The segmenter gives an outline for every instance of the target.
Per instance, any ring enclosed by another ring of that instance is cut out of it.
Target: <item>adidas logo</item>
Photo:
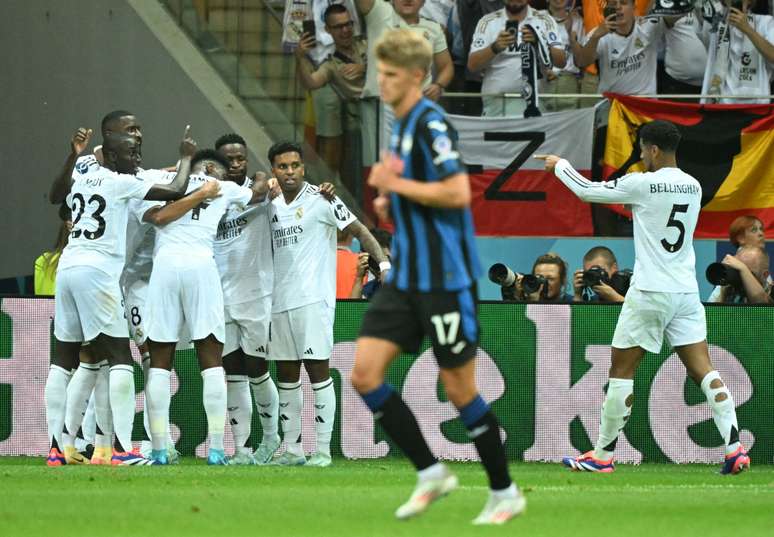
[[[275,214],[271,220],[272,223],[278,223],[278,216]]]
[[[614,48],[612,51],[612,54],[616,55],[620,53],[619,52],[618,50]]]
[[[283,421],[288,421],[289,419],[286,415],[282,414],[280,414],[279,419]]]
[[[272,418],[272,415],[268,413],[264,412],[259,412],[259,416],[263,418],[270,419]]]
[[[324,419],[320,416],[316,416],[315,418],[315,422],[320,423],[325,423]]]
[[[266,352],[264,346],[260,346],[254,351],[257,352],[264,353]]]
[[[307,349],[306,349],[304,353],[304,355],[313,355],[314,353],[313,349],[311,347]]]
[[[238,421],[237,420],[232,418],[230,421],[230,423],[233,427],[233,425],[237,425],[238,423]]]

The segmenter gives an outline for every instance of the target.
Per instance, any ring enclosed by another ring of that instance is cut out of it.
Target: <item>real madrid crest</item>
[[[300,219],[299,220],[303,217],[303,207],[299,207],[296,211],[295,215],[296,219]]]

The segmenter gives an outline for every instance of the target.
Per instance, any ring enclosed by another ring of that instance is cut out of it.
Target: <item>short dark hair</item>
[[[276,143],[269,148],[268,154],[268,158],[270,165],[274,166],[274,160],[276,156],[287,153],[294,152],[298,153],[303,160],[303,153],[300,144],[290,141],[283,141]]]
[[[221,136],[216,140],[214,146],[216,150],[220,149],[222,146],[232,144],[238,144],[246,147],[247,145],[243,137],[235,133],[229,133]]]
[[[348,13],[348,9],[342,4],[330,4],[326,9],[323,14],[323,20],[327,26],[328,22],[328,16],[335,14]]]
[[[617,260],[614,253],[608,247],[602,246],[595,246],[586,253],[583,258],[583,262],[585,263],[589,261],[598,257],[603,257],[609,265],[617,264]]]
[[[389,248],[391,247],[392,235],[389,231],[379,228],[374,228],[371,233],[377,242],[380,246]]]
[[[213,161],[222,166],[225,170],[229,169],[229,161],[217,151],[213,149],[203,149],[196,152],[192,158],[191,163],[191,168],[192,168],[201,161]]]
[[[640,128],[639,135],[643,145],[650,146],[656,146],[666,153],[675,153],[681,139],[681,134],[675,125],[669,121],[661,120],[654,120],[644,125]]]
[[[560,280],[562,288],[566,285],[567,273],[567,263],[557,254],[549,252],[538,257],[533,264],[532,272],[534,273],[536,266],[543,264],[554,265],[559,268],[560,276]]]
[[[104,138],[106,132],[110,130],[109,125],[120,118],[130,116],[134,116],[134,113],[124,110],[115,110],[110,112],[104,116],[101,122],[101,132]]]

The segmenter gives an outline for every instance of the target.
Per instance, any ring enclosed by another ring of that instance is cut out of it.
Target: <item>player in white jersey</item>
[[[305,182],[301,146],[291,142],[279,142],[269,149],[268,158],[283,193],[272,201],[271,229],[274,252],[274,283],[270,342],[268,359],[276,361],[278,377],[280,416],[286,450],[275,462],[284,465],[298,465],[327,466],[331,464],[330,444],[335,414],[336,396],[329,370],[329,361],[333,346],[333,325],[335,309],[336,253],[336,229],[347,231],[359,240],[362,249],[367,252],[386,270],[390,266],[377,241],[336,196],[331,202],[319,195],[319,188]],[[315,397],[316,451],[307,463],[301,443],[301,416],[303,401],[300,379],[300,370],[302,361],[311,382]]]
[[[87,145],[91,132],[81,129],[73,140],[71,153],[66,161],[64,171],[53,183],[49,197],[52,203],[59,203],[65,197],[73,215],[73,229],[70,240],[60,259],[58,271],[55,307],[56,366],[76,361],[82,342],[92,342],[98,356],[107,356],[110,364],[109,383],[112,420],[116,436],[111,463],[130,465],[149,464],[149,460],[132,453],[131,434],[134,417],[134,385],[133,370],[122,306],[119,278],[125,261],[126,227],[129,200],[145,198],[159,200],[179,199],[187,185],[191,154],[195,149],[195,143],[188,137],[188,127],[180,150],[182,158],[180,169],[174,181],[166,186],[137,181],[133,175],[139,162],[139,145],[135,137],[114,135],[103,140],[105,165],[81,175],[73,175],[73,166],[78,155]],[[63,436],[65,452],[74,449]],[[55,374],[53,366],[49,375]]]
[[[162,464],[167,464],[167,434],[170,400],[170,372],[177,342],[184,325],[195,345],[203,379],[203,401],[208,424],[209,442],[208,464],[228,464],[223,447],[226,410],[226,387],[222,358],[225,330],[223,296],[219,275],[213,256],[213,243],[219,222],[231,205],[246,206],[264,200],[268,189],[265,179],[258,181],[250,188],[219,180],[225,175],[228,164],[215,150],[202,150],[193,157],[193,171],[186,196],[174,203],[149,209],[142,218],[157,227],[152,273],[149,284],[147,306],[148,328],[147,335],[151,358],[146,394],[149,408],[153,460]]]
[[[214,244],[214,254],[221,280],[225,312],[225,337],[223,363],[227,384],[227,405],[232,434],[236,448],[234,456],[229,459],[230,464],[264,464],[270,461],[280,444],[278,432],[278,408],[279,402],[277,388],[269,373],[266,362],[271,314],[271,295],[273,287],[273,270],[271,237],[269,227],[269,200],[246,208],[230,207],[219,224]],[[251,187],[253,180],[247,176],[248,161],[246,143],[239,134],[225,134],[215,142],[215,148],[229,163],[225,179],[241,186]],[[260,445],[253,456],[251,430],[253,395],[257,406],[263,435]]]
[[[702,190],[698,181],[677,167],[676,152],[680,138],[679,130],[672,123],[658,120],[644,125],[639,132],[642,162],[647,172],[629,174],[610,182],[591,182],[578,173],[566,160],[554,155],[543,155],[546,169],[553,172],[578,197],[587,202],[629,204],[633,210],[635,261],[633,278],[618,320],[612,343],[612,360],[607,391],[601,414],[599,434],[594,450],[577,457],[565,457],[562,462],[575,471],[610,472],[614,470],[613,455],[617,439],[631,412],[634,374],[646,351],[660,353],[664,333],[686,368],[688,375],[699,385],[706,396],[716,425],[725,444],[725,459],[721,474],[736,474],[749,467],[751,461],[740,441],[733,397],[710,361],[706,339],[705,312],[698,295],[693,238],[701,205]]]

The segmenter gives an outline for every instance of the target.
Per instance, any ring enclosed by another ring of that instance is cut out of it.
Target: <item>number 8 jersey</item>
[[[700,183],[693,177],[677,168],[662,168],[655,172],[631,173],[613,181],[603,182],[591,182],[575,170],[566,160],[562,159],[556,164],[555,175],[581,199],[588,202],[607,203],[619,203],[631,205],[634,227],[635,266],[631,287],[643,291],[679,293],[699,293],[695,270],[695,255],[693,247],[693,235],[696,227],[701,206],[702,189]]]
[[[67,245],[62,253],[58,268],[60,270],[73,266],[90,266],[102,271],[118,279],[124,266],[126,254],[126,237],[129,200],[144,198],[154,184],[139,180],[131,175],[121,174],[100,166],[90,168],[85,174],[74,174],[70,194],[66,197],[66,202],[72,213],[73,228]]]

